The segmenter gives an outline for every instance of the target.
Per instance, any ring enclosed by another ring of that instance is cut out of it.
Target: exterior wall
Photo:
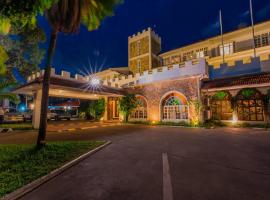
[[[199,58],[197,53],[201,51],[209,64],[217,68],[223,63],[223,58],[220,54],[221,36],[210,38],[201,42],[199,42],[177,49],[164,53],[160,55],[163,61],[163,65],[170,65],[179,63],[184,62],[188,60],[195,60]],[[252,36],[252,30],[251,27],[241,29],[225,34],[224,35],[224,44],[228,44],[231,43],[233,47],[233,53],[225,56],[225,62],[234,62],[238,60],[250,60],[250,57],[254,57],[253,45],[254,47],[254,42]],[[262,23],[255,26],[255,34],[258,42],[256,42],[257,51],[257,55],[267,56],[270,51],[270,21]],[[269,41],[262,45],[262,36]]]
[[[186,97],[188,101],[191,100],[197,100],[200,98],[199,95],[199,87],[198,83],[199,77],[191,77],[191,78],[175,80],[167,81],[163,81],[145,85],[139,86],[137,86],[131,91],[135,93],[135,94],[143,96],[147,101],[148,109],[147,107],[148,115],[148,120],[153,121],[161,121],[162,119],[161,100],[171,93],[175,92],[179,92],[180,93]]]
[[[197,63],[194,63],[190,61],[185,63],[182,65],[173,65],[172,67],[168,67],[166,66],[154,69],[147,71],[145,71],[141,74],[138,73],[134,75],[122,76],[119,77],[111,80],[107,80],[102,83],[105,85],[109,85],[113,87],[117,85],[120,87],[128,87],[139,84],[146,84],[155,82],[160,81],[175,79],[197,76],[208,77],[208,66],[204,59],[199,59]]]

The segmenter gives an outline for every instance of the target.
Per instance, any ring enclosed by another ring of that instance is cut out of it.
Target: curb
[[[13,129],[9,128],[0,128],[0,133],[6,133],[13,132]]]
[[[60,130],[54,131],[47,131],[50,132],[56,132],[60,133],[65,132],[70,132],[79,131],[88,130],[96,128],[99,128],[99,126],[91,126],[91,127],[74,128]],[[115,126],[113,125],[104,125],[100,126],[102,128],[111,126]],[[119,126],[119,124],[117,124],[115,125]]]
[[[65,164],[61,167],[38,179],[33,181],[26,185],[3,197],[1,200],[14,200],[18,199],[22,197],[28,193],[34,190],[45,183],[49,181],[57,176],[61,174],[65,171],[76,165],[90,156],[99,151],[112,143],[109,141],[104,144],[88,152],[69,162]]]

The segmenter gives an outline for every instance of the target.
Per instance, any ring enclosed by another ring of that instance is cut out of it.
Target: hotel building
[[[255,25],[255,38],[253,38],[252,27],[244,28],[224,34],[223,47],[221,36],[211,38],[166,52],[161,53],[162,40],[151,28],[128,37],[128,67],[111,68],[90,76],[77,75],[72,79],[67,71],[58,76],[52,70],[52,78],[50,96],[73,97],[89,99],[105,98],[107,103],[104,120],[120,120],[120,115],[118,109],[118,99],[127,93],[135,93],[139,106],[131,113],[130,120],[139,121],[153,121],[197,123],[209,120],[219,120],[227,122],[264,123],[270,123],[270,56],[270,21]],[[17,89],[17,93],[30,94],[35,95],[36,103],[40,103],[40,94],[42,78],[42,73],[30,76],[27,84]],[[93,77],[98,78],[102,84],[99,89],[94,91],[84,87]],[[36,117],[40,111],[35,111]]]

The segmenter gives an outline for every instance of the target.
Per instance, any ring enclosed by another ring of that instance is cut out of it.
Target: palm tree
[[[0,78],[0,101],[2,101],[6,99],[7,99],[13,102],[14,103],[18,104],[19,103],[19,99],[17,95],[10,92],[11,89],[17,85],[13,83],[8,81],[9,80],[1,80]]]
[[[119,4],[123,0],[59,0],[57,4],[55,4],[47,11],[46,15],[51,26],[51,30],[50,41],[48,50],[47,54],[45,71],[43,78],[42,95],[41,110],[40,125],[38,137],[37,142],[37,146],[41,147],[45,144],[47,121],[47,114],[50,80],[51,66],[57,40],[57,36],[59,32],[68,33],[74,33],[78,32],[81,24],[85,25],[89,30],[97,29],[103,19],[107,16],[112,16],[115,6]]]

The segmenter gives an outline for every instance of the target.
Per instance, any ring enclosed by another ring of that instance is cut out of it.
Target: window
[[[172,61],[172,64],[180,63],[180,56],[176,55],[178,56],[172,56],[172,60],[171,58]]]
[[[224,44],[224,50],[223,50],[223,46],[221,44],[220,47],[220,55],[223,56],[223,51],[224,51],[224,55],[230,55],[234,53],[234,44],[232,43],[227,43],[229,44]]]
[[[140,39],[137,43],[137,55],[140,55],[141,53],[141,43]]]
[[[270,34],[267,33],[263,34],[255,36],[254,40],[255,44],[256,49],[257,48],[269,45],[269,35]]]
[[[263,102],[262,95],[257,90],[253,89],[242,89],[237,96],[237,108],[238,120],[243,121],[264,121],[263,108]]]
[[[184,53],[182,58],[183,62],[187,61],[187,58],[186,53]]]
[[[141,73],[141,60],[139,58],[137,61],[137,73]]]
[[[170,64],[170,58],[167,58],[163,59],[163,66],[166,66]]]
[[[204,51],[197,51],[196,54],[196,58],[203,58],[204,56]]]
[[[132,111],[130,118],[134,120],[146,120],[147,118],[147,104],[146,100],[142,97],[138,96],[137,99],[137,103],[136,101],[137,106],[135,110]]]
[[[262,46],[266,46],[269,45],[269,36],[267,32],[266,34],[262,34]]]
[[[231,96],[228,92],[224,91],[219,91],[221,92],[217,92],[211,99],[211,103],[210,106],[213,120],[232,120],[233,116],[233,112],[231,102]]]
[[[207,48],[203,48],[196,50],[196,58],[205,58],[203,57],[208,56],[208,48],[206,47]]]
[[[262,46],[261,43],[261,37],[259,36],[255,36],[254,40],[255,44],[256,49],[257,48]]]
[[[163,120],[168,121],[172,121],[187,120],[188,118],[188,107],[184,101],[186,100],[181,100],[184,98],[177,94],[175,94],[173,93],[166,97],[162,104],[163,116]]]

